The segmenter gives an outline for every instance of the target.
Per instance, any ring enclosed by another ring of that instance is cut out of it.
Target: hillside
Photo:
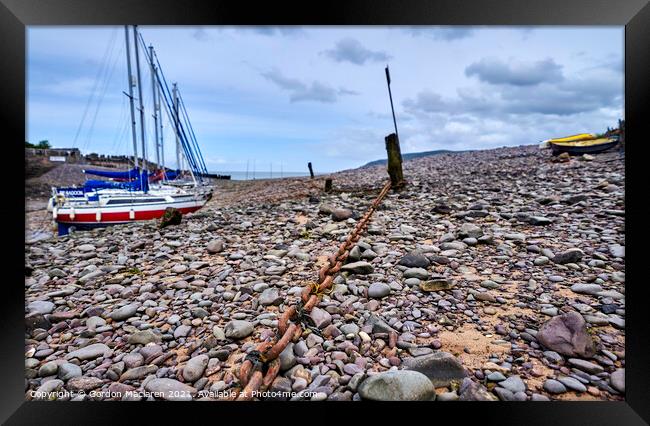
[[[449,153],[457,153],[468,152],[466,151],[462,151],[440,150],[434,150],[432,151],[428,151],[412,153],[408,153],[402,154],[403,161],[419,158],[442,154]],[[379,160],[375,160],[368,163],[361,167],[369,167],[379,165],[385,165],[388,161],[385,159],[381,159]]]

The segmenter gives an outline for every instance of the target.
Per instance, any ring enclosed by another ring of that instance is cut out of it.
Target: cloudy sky
[[[177,81],[209,171],[245,170],[247,162],[258,170],[304,171],[309,160],[320,173],[356,167],[385,156],[384,137],[394,130],[383,67],[389,64],[402,153],[438,149],[465,150],[537,143],[544,139],[583,132],[602,132],[623,116],[624,72],[624,27],[141,27],[146,44],[153,44],[168,82]],[[27,140],[34,143],[47,138],[54,147],[79,147],[84,152],[132,154],[128,100],[123,92],[128,90],[123,27],[32,27],[28,28],[27,96]],[[142,63],[147,136],[153,135],[151,83],[146,63]],[[175,166],[172,128],[164,121],[166,165]]]

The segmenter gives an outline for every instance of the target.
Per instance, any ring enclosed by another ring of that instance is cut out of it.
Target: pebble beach
[[[390,192],[373,216],[368,229],[333,282],[334,286],[310,315],[320,333],[306,333],[280,355],[281,371],[261,400],[387,400],[470,401],[625,400],[625,166],[618,151],[554,162],[549,152],[532,145],[422,157],[404,162],[405,188]],[[160,229],[156,220],[44,238],[52,225],[40,201],[28,202],[27,231],[40,231],[39,238],[25,240],[25,398],[29,400],[220,400],[239,384],[237,372],[244,358],[259,342],[274,337],[279,315],[299,298],[303,287],[318,278],[318,270],[350,232],[388,179],[385,166],[372,166],[321,176],[249,181],[214,181],[214,197],[200,211],[183,216],[181,224]],[[333,178],[333,192],[323,192],[325,178]]]

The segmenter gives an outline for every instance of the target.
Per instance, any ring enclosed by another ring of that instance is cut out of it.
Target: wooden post
[[[310,162],[308,162],[308,166],[311,178],[313,179],[314,177],[314,173],[312,167],[312,163]]]
[[[325,181],[325,189],[324,187],[325,192],[330,192],[332,189],[332,180],[331,178],[327,178]]]
[[[385,141],[388,159],[387,164],[388,173],[390,177],[392,186],[394,188],[402,187],[404,184],[402,166],[402,158],[398,139],[395,133],[392,133],[385,138]]]
[[[619,126],[619,143],[621,150],[625,151],[625,121],[620,119],[618,120]]]

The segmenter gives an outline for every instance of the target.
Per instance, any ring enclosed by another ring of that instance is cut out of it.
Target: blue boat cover
[[[81,170],[86,174],[110,178],[119,179],[133,180],[138,178],[139,174],[139,168],[135,168],[127,171],[116,171],[94,170]]]
[[[98,180],[87,180],[84,184],[83,192],[91,192],[97,189],[103,189],[110,188],[131,190],[133,191],[138,190],[142,190],[146,192],[149,191],[147,170],[142,170],[139,177],[129,182],[118,182]]]

